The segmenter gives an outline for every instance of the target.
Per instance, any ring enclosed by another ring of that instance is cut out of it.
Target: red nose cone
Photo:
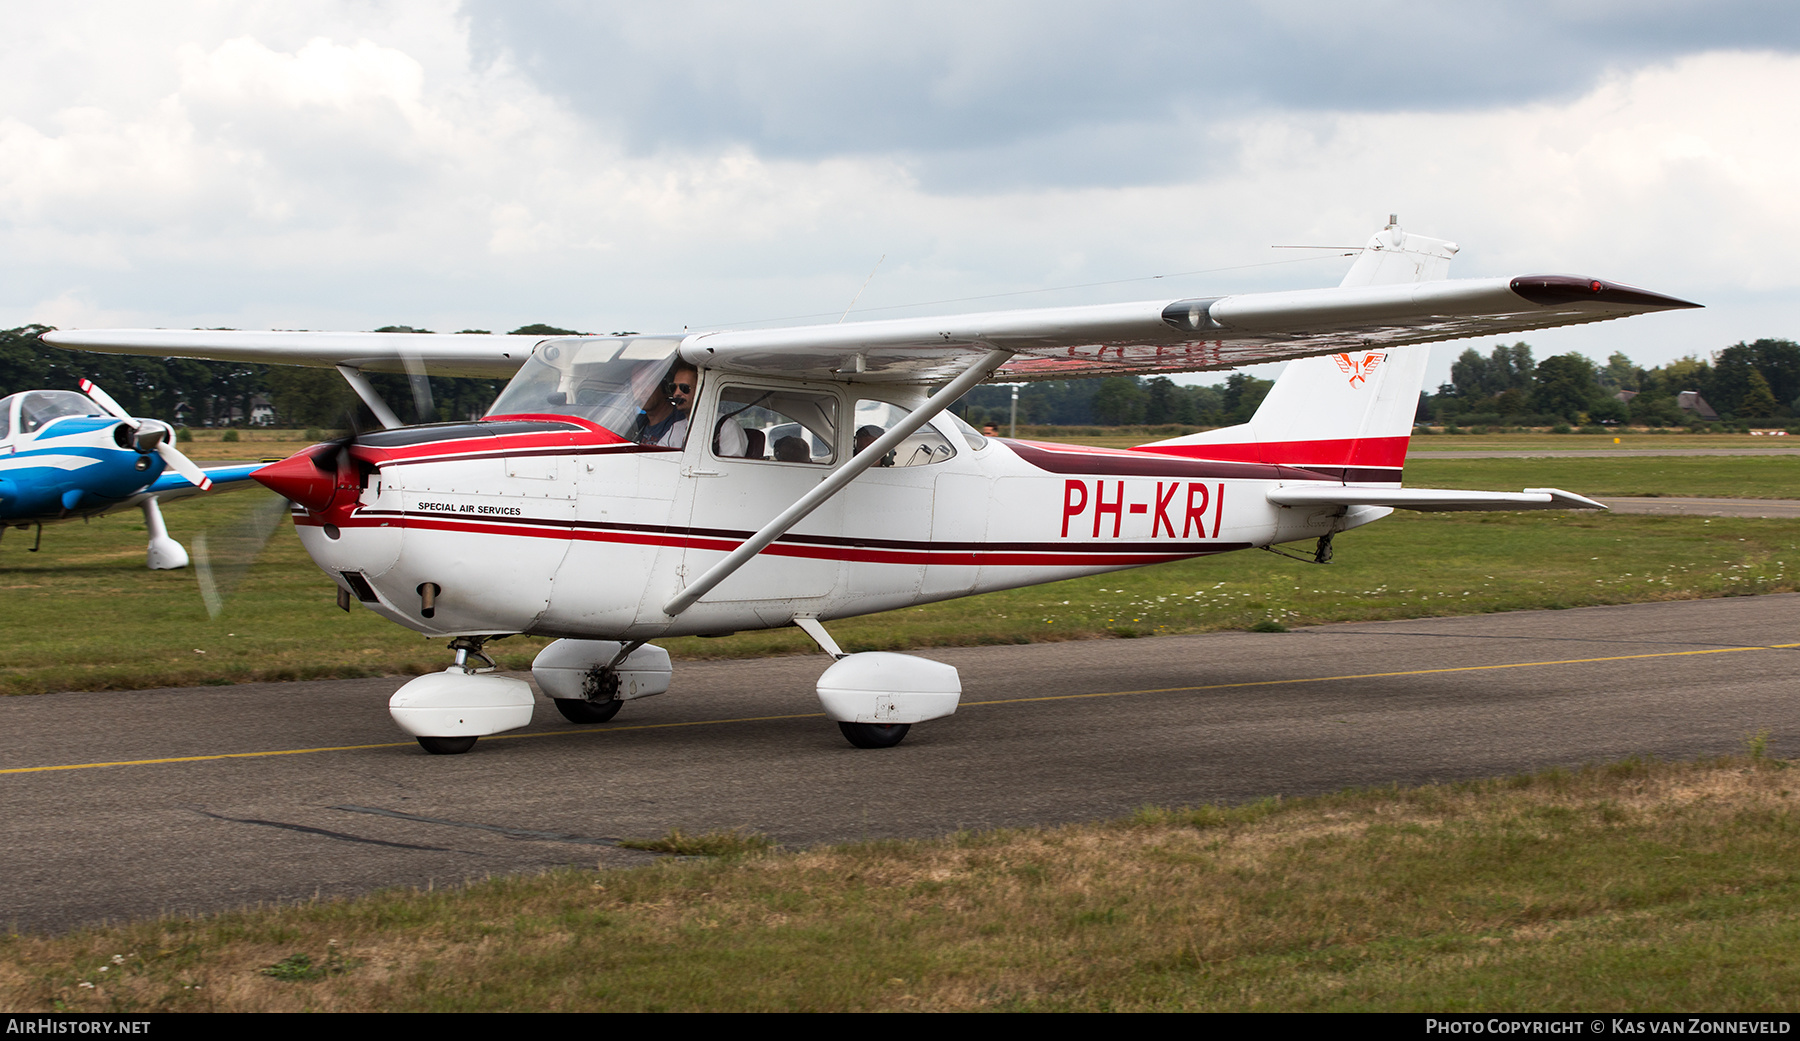
[[[329,508],[336,492],[336,468],[333,464],[335,451],[331,446],[315,446],[281,461],[264,466],[252,474],[255,480],[310,511],[323,512]]]

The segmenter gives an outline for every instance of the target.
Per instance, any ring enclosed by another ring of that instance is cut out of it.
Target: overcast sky
[[[547,322],[590,331],[666,331],[777,320],[836,320],[882,260],[850,318],[1334,285],[1350,263],[1334,251],[1271,250],[1276,245],[1358,246],[1395,211],[1407,229],[1460,242],[1455,277],[1571,272],[1624,281],[1708,304],[1706,310],[1531,335],[1537,354],[1625,352],[1646,365],[1759,337],[1800,337],[1800,8],[1777,2],[1391,3],[666,3],[319,1],[314,3],[77,3],[0,7],[9,60],[0,87],[0,324],[365,329],[396,322],[447,331]],[[1442,379],[1459,345],[1436,348],[1432,380]]]

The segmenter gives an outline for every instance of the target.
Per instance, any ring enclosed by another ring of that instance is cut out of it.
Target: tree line
[[[1761,339],[1724,348],[1707,361],[1692,355],[1647,370],[1616,351],[1603,366],[1575,352],[1534,361],[1529,344],[1497,345],[1485,356],[1473,348],[1465,349],[1451,367],[1451,381],[1421,399],[1420,420],[1463,425],[1544,426],[1558,424],[1628,424],[1655,427],[1699,424],[1709,421],[1696,412],[1682,410],[1681,395],[1695,391],[1725,424],[1783,425],[1800,414],[1800,344],[1784,339]]]
[[[1222,384],[1207,386],[1177,384],[1167,377],[1110,377],[1098,379],[1045,381],[1020,385],[1017,420],[1020,424],[1125,426],[1129,425],[1214,427],[1246,422],[1274,383],[1242,373],[1231,373]],[[967,421],[978,427],[990,423],[1005,428],[1011,416],[1011,386],[981,386],[969,392],[953,409]]]
[[[1623,353],[1613,353],[1604,366],[1573,352],[1536,361],[1527,342],[1495,346],[1487,355],[1467,347],[1452,365],[1450,381],[1421,396],[1417,422],[1469,426],[1639,425],[1653,427],[1756,424],[1785,426],[1800,416],[1800,344],[1785,339],[1761,339],[1724,348],[1707,360],[1691,355],[1651,369],[1639,366]],[[1038,425],[1180,425],[1212,427],[1246,422],[1273,383],[1235,372],[1220,385],[1183,387],[1164,377],[1125,377],[1026,384],[1019,388],[1018,423]],[[1005,425],[1009,419],[1012,387],[988,386],[971,391],[956,408],[970,423]],[[1717,419],[1681,407],[1681,397],[1695,391]]]

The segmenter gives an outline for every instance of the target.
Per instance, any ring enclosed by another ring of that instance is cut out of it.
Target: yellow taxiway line
[[[988,706],[1141,695],[1199,692],[1288,685],[1574,665],[1691,656],[1800,648],[1800,643],[1647,653],[1589,658],[1523,662],[1372,673],[1248,681],[1189,686],[989,700],[964,703],[964,707]],[[106,768],[143,766],[406,747],[413,741],[230,753],[147,759],[10,768],[0,769],[0,774],[22,774]],[[813,718],[822,718],[824,714],[816,712],[605,727],[581,730],[492,735],[483,740],[513,740],[552,737]]]

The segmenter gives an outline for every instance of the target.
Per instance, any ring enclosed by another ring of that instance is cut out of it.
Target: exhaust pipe
[[[427,582],[419,585],[416,590],[421,598],[421,616],[428,619],[435,616],[435,600],[441,593],[441,587],[435,583]]]

